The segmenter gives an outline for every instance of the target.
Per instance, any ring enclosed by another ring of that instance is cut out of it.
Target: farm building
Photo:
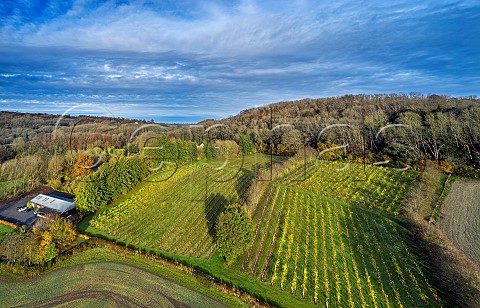
[[[30,201],[34,207],[39,207],[38,215],[43,216],[47,214],[52,214],[62,216],[66,216],[72,213],[75,209],[75,205],[73,200],[59,196],[54,195],[50,194],[39,194],[34,198],[30,200]]]

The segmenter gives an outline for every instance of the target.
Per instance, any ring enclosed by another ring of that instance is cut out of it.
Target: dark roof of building
[[[63,213],[75,208],[74,200],[66,198],[50,194],[39,194],[34,198],[30,200],[32,202],[46,208],[52,209],[60,213]]]

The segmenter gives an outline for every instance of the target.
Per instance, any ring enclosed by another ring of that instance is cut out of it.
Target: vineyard
[[[391,168],[353,164],[345,165],[340,162],[316,162],[291,171],[281,179],[268,183],[252,215],[255,228],[253,246],[227,270],[227,274],[253,283],[274,293],[289,294],[307,304],[335,307],[402,307],[437,306],[441,303],[437,291],[430,285],[421,262],[412,250],[407,231],[395,221],[402,197],[417,175],[415,171],[401,172]],[[229,160],[225,166],[223,161],[196,163],[174,170],[170,170],[149,178],[126,195],[96,214],[91,220],[87,231],[99,231],[126,244],[150,248],[180,256],[202,258],[213,264],[219,260],[212,257],[215,252],[213,233],[214,222],[226,204],[244,201],[246,190],[255,179],[258,169],[268,167],[271,158],[264,154]]]
[[[319,166],[312,165],[307,168],[308,178],[304,181],[295,181],[303,172],[293,172],[281,183],[272,183],[260,203],[254,218],[256,225],[254,245],[236,265],[239,270],[273,287],[300,297],[313,304],[324,306],[346,307],[371,306],[399,307],[438,306],[439,297],[428,281],[417,257],[412,253],[404,229],[390,218],[398,211],[400,198],[415,176],[415,172],[402,172],[380,167],[369,167],[365,172],[362,165],[349,165],[350,170],[338,171],[340,164],[335,162]]]
[[[180,255],[208,258],[214,253],[213,232],[214,222],[226,204],[234,202],[242,202],[243,195],[254,177],[257,169],[264,167],[271,161],[268,155],[254,155],[244,159],[240,158],[230,159],[226,161],[218,161],[210,163],[197,163],[159,174],[149,179],[142,185],[130,193],[123,199],[116,202],[94,216],[90,223],[90,230],[95,229],[105,233],[109,236],[133,245],[150,248]]]
[[[299,170],[286,177],[282,181],[293,183],[295,188],[305,190],[353,205],[361,206],[372,209],[383,210],[394,214],[398,214],[401,200],[407,189],[413,182],[417,175],[417,171],[400,171],[396,169],[379,166],[346,163],[342,162],[331,162],[318,161],[309,164],[306,171],[307,177],[303,180],[303,173]]]

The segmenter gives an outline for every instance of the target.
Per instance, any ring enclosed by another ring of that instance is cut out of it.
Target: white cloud
[[[204,12],[200,17],[193,19],[173,18],[145,8],[133,5],[112,8],[108,3],[87,13],[78,3],[66,14],[40,25],[24,24],[13,32],[11,27],[6,26],[2,28],[3,35],[11,38],[18,43],[33,46],[69,46],[92,49],[147,51],[163,52],[173,50],[185,52],[223,54],[240,54],[245,53],[254,54],[279,51],[285,52],[314,39],[322,28],[321,21],[314,18],[310,13],[298,15],[299,12],[272,12],[258,7],[255,3],[245,1],[232,10],[227,8],[211,5],[203,5]]]
[[[37,101],[41,104],[90,102],[114,104],[122,116],[145,109],[142,115],[158,111],[169,116],[188,115],[211,117],[222,117],[259,104],[298,98],[352,93],[433,92],[464,95],[478,90],[479,48],[478,41],[480,10],[471,7],[475,2],[454,3],[450,1],[413,3],[409,1],[384,2],[379,0],[367,2],[347,1],[309,1],[277,2],[245,0],[231,6],[197,2],[185,8],[183,2],[178,2],[180,9],[160,10],[141,0],[117,7],[114,1],[108,1],[91,9],[93,1],[76,1],[71,9],[44,21],[25,22],[20,12],[0,26],[0,83],[0,96],[15,108],[24,103]]]

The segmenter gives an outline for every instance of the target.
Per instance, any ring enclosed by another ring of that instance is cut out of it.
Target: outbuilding
[[[33,206],[39,208],[38,213],[39,216],[44,216],[48,214],[52,214],[60,216],[66,216],[70,214],[75,211],[75,207],[74,200],[67,198],[51,194],[39,194],[34,198],[30,200]]]

